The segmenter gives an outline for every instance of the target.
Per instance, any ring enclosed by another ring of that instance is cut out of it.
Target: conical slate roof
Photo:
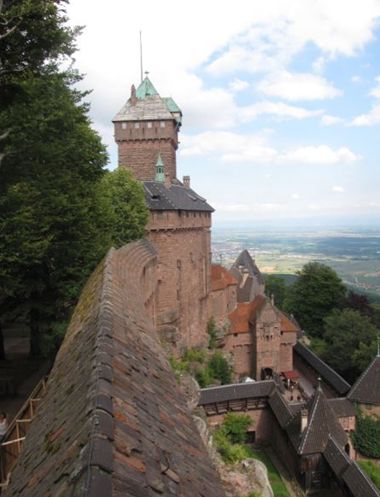
[[[344,430],[340,424],[336,416],[320,386],[319,386],[315,392],[313,397],[310,402],[308,409],[308,424],[302,435],[298,449],[298,453],[302,455],[322,452],[325,450],[330,434],[343,447],[347,442],[347,436]]]
[[[163,120],[174,119],[180,124],[181,123],[182,113],[180,109],[171,97],[165,98],[160,97],[156,89],[147,76],[140,84],[135,91],[135,96],[133,96],[133,90],[130,98],[113,119],[114,122],[121,121]]]
[[[353,401],[366,404],[380,405],[380,355],[377,355],[369,365],[353,386],[348,394],[348,398]]]

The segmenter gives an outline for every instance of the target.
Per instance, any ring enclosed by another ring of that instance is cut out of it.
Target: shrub
[[[206,357],[206,353],[204,350],[193,348],[191,348],[186,350],[183,356],[183,360],[189,362],[195,362],[204,363]]]
[[[211,374],[213,378],[220,380],[221,384],[226,384],[231,383],[232,375],[232,370],[227,361],[220,352],[215,352],[211,358],[208,364],[209,369]]]
[[[209,337],[209,348],[213,350],[216,346],[217,334],[217,329],[215,320],[213,317],[209,319],[207,326],[207,330]]]
[[[248,428],[252,422],[252,419],[248,415],[244,415],[233,413],[228,413],[224,419],[223,426],[228,437],[233,444],[239,443],[243,443],[246,441],[247,433]]]
[[[225,463],[235,463],[251,456],[248,448],[241,444],[233,444],[229,438],[228,433],[227,435],[226,430],[223,426],[214,432],[214,442],[216,447],[222,458]]]
[[[353,435],[353,442],[356,449],[363,455],[374,458],[380,458],[380,418],[377,416],[365,416],[359,411],[357,416],[356,429]]]

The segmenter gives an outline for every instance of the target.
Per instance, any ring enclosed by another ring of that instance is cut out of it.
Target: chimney
[[[131,92],[130,101],[132,106],[135,106],[137,102],[136,91],[136,89],[134,85],[132,85],[131,88]]]
[[[165,179],[164,183],[166,188],[170,188],[171,184],[172,184],[170,176],[167,172],[165,175]]]
[[[187,176],[183,176],[183,183],[185,188],[189,189],[190,187],[190,176],[186,175]]]
[[[301,432],[302,434],[307,427],[308,425],[308,410],[306,409],[302,409],[301,412]]]

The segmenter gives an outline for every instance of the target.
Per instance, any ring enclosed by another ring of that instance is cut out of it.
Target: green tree
[[[285,284],[285,280],[279,276],[273,275],[266,275],[265,278],[265,292],[268,297],[274,296],[275,302],[277,306],[281,309],[285,300],[287,292],[287,288]]]
[[[231,383],[232,375],[232,370],[227,361],[224,357],[221,352],[215,352],[212,356],[208,364],[208,367],[211,375],[214,379],[218,379],[223,384],[227,384]]]
[[[46,62],[58,61],[63,56],[71,56],[75,49],[75,37],[81,28],[72,28],[67,25],[67,17],[64,10],[68,0],[0,0],[0,109],[10,104],[14,96],[19,89],[19,83],[28,78],[40,75],[44,68]]]
[[[111,236],[113,246],[119,247],[133,240],[143,237],[149,213],[146,203],[142,184],[133,178],[132,172],[123,168],[119,168],[116,170],[105,174],[100,182],[99,196],[102,201],[103,210],[107,225],[107,231]]]
[[[376,339],[379,334],[378,329],[374,326],[369,318],[352,309],[345,309],[343,310],[334,310],[324,319],[324,340],[326,344],[322,353],[323,359],[335,369],[349,381],[354,381],[357,376],[366,368],[376,352]]]
[[[0,310],[6,309],[7,313],[25,315],[30,325],[31,335],[31,353],[36,356],[40,355],[42,338],[51,328],[53,321],[61,321],[66,316],[77,296],[82,283],[109,245],[109,234],[101,230],[105,224],[98,201],[98,183],[102,175],[107,156],[99,137],[90,127],[86,105],[82,103],[83,94],[69,88],[76,79],[75,75],[57,74],[53,68],[43,76],[22,83],[22,91],[11,105],[0,114],[0,129],[12,126],[12,133],[5,139],[5,154],[0,170]]]
[[[353,442],[356,449],[361,453],[366,456],[378,459],[380,458],[380,416],[366,416],[359,410],[356,420],[356,428],[353,434]]]
[[[307,334],[321,338],[323,331],[323,319],[335,308],[341,308],[344,302],[346,289],[343,283],[334,270],[327,266],[316,262],[310,262],[304,266],[300,272],[296,281],[289,289],[287,296],[284,302],[284,308],[288,313],[293,313],[295,317]]]

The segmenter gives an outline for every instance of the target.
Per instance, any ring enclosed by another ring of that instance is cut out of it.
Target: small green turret
[[[155,180],[158,182],[163,182],[165,181],[164,166],[162,158],[160,153],[158,153],[158,155],[156,165],[156,171]]]

